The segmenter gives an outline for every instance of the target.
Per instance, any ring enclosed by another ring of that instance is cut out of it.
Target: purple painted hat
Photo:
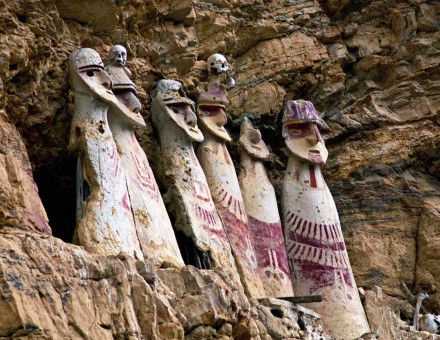
[[[312,122],[317,124],[319,128],[324,129],[328,129],[328,126],[325,122],[321,117],[319,113],[315,108],[312,102],[304,100],[288,100],[285,105],[283,115],[283,124],[288,123],[286,122],[303,123]]]

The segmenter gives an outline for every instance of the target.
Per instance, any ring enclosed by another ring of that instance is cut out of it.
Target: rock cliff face
[[[403,281],[412,291],[432,294],[425,304],[428,311],[440,312],[440,119],[440,2],[432,0],[320,0],[78,0],[0,0],[0,204],[1,282],[0,321],[0,336],[16,336],[23,339],[96,338],[210,338],[297,337],[308,327],[302,316],[300,326],[287,324],[293,318],[273,317],[270,307],[249,304],[240,293],[227,286],[218,274],[185,268],[182,272],[163,268],[150,278],[149,271],[126,257],[106,258],[88,254],[78,246],[70,245],[75,221],[74,175],[76,161],[66,151],[72,108],[67,79],[67,58],[78,47],[92,47],[105,58],[110,47],[116,43],[126,46],[129,54],[129,65],[138,88],[147,127],[139,136],[160,182],[156,135],[151,126],[148,95],[160,78],[173,78],[182,81],[189,96],[196,100],[207,78],[204,60],[214,52],[224,53],[232,61],[237,87],[231,91],[230,131],[236,138],[241,115],[246,113],[261,131],[272,152],[268,166],[271,178],[277,189],[288,159],[282,148],[280,113],[284,100],[301,98],[313,101],[332,129],[326,137],[330,155],[324,174],[335,199],[357,284],[367,290],[367,313],[372,324],[374,318],[373,287],[380,286],[385,297],[379,301],[395,314],[410,319],[412,310],[401,287]],[[36,188],[50,220],[48,226]],[[391,333],[372,327],[385,337]],[[58,239],[35,232],[51,233]],[[233,158],[238,161],[238,154],[231,149]]]

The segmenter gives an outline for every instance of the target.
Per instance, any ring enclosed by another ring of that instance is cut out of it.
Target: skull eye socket
[[[216,64],[213,62],[211,62],[212,67],[214,65]]]

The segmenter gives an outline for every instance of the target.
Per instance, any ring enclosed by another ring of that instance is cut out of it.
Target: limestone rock
[[[88,253],[81,247],[65,243],[57,238],[4,227],[0,231],[0,273],[2,285],[0,291],[0,339],[31,339],[182,339],[187,332],[190,339],[208,339],[211,334],[213,339],[231,339],[233,333],[267,335],[265,328],[256,313],[249,313],[250,305],[242,291],[237,291],[213,271],[201,271],[189,266],[182,269],[157,269],[157,284],[153,285],[145,281],[145,272],[139,270],[134,259],[124,255],[107,257]],[[304,319],[299,312],[293,311],[288,320]],[[273,324],[274,316],[264,319],[265,324]],[[311,325],[317,328],[315,319]],[[287,330],[283,337],[289,336]],[[297,335],[291,339],[300,339]]]
[[[7,122],[4,117],[4,114],[0,113],[0,224],[15,226],[25,229],[51,234],[47,216],[38,193],[38,189],[32,175],[32,170],[25,147],[19,134],[14,125]]]
[[[207,74],[199,66],[212,52],[228,53],[235,61],[231,67],[238,86],[230,91],[232,122],[228,128],[234,138],[238,135],[237,117],[249,109],[251,120],[261,131],[272,152],[266,164],[270,178],[279,194],[279,183],[287,159],[277,127],[279,114],[285,100],[301,98],[312,100],[323,113],[333,132],[325,136],[331,157],[324,174],[339,211],[345,240],[357,283],[368,291],[375,285],[381,286],[385,294],[407,299],[399,284],[403,281],[415,292],[426,291],[432,296],[425,303],[430,312],[439,312],[437,243],[435,231],[439,192],[440,160],[439,141],[439,5],[437,1],[415,0],[337,1],[333,0],[213,1],[156,1],[124,0],[76,1],[56,0],[0,1],[0,109],[7,124],[0,148],[2,154],[18,160],[21,173],[33,174],[54,234],[70,243],[74,226],[74,162],[65,149],[73,106],[67,83],[67,58],[74,50],[81,47],[92,47],[103,56],[113,44],[124,44],[132,57],[127,64],[133,74],[147,127],[138,137],[147,155],[161,192],[163,188],[159,166],[160,154],[151,124],[148,94],[159,79],[175,77],[181,80],[189,97],[195,100]],[[0,218],[2,224],[34,230],[34,225],[29,222],[27,208],[17,203],[22,189],[10,184],[9,180],[0,184],[7,196],[0,196],[0,204],[15,206],[17,211],[0,210],[13,218]],[[329,27],[336,27],[342,32],[341,39],[326,45],[316,37]],[[18,332],[22,338],[49,337],[49,332],[27,324]],[[160,328],[169,338],[183,336],[182,328],[173,329],[171,321],[160,321]],[[166,318],[168,305],[160,304],[160,316]],[[102,297],[93,295],[89,301],[97,304]],[[232,161],[237,162],[237,152],[231,147]]]
[[[438,227],[440,224],[440,200],[436,199],[428,199],[421,214],[417,238],[417,245],[416,280],[418,289],[422,290],[431,295],[425,304],[432,307],[436,312],[440,307],[440,293],[439,289],[440,275],[440,258],[439,254],[440,240],[440,236],[438,232]]]
[[[372,330],[379,335],[379,338],[388,339],[400,339],[404,340],[417,339],[425,339],[436,340],[440,339],[440,335],[436,335],[423,331],[415,331],[414,327],[407,324],[399,319],[399,301],[395,298],[384,294],[381,288],[376,286],[371,290],[366,291],[365,298],[365,310]]]

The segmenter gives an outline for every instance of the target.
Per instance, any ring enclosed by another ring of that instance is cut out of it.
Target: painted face
[[[198,113],[201,123],[201,125],[205,128],[211,133],[223,140],[229,142],[231,141],[231,138],[226,130],[224,126],[227,122],[227,117],[224,110],[224,106],[220,105],[200,105],[198,108]]]
[[[245,116],[245,118],[241,126],[240,136],[239,140],[240,146],[244,148],[246,152],[255,158],[260,159],[267,159],[270,153],[268,148],[264,141],[262,140],[260,131],[254,128],[249,120]]]
[[[126,48],[120,45],[115,45],[110,49],[109,54],[110,63],[115,65],[124,66],[125,66],[127,59],[127,53]]]
[[[310,162],[317,164],[325,163],[328,157],[328,153],[323,139],[316,124],[312,123],[293,123],[286,122],[283,127],[283,136],[288,149],[297,156]]]

